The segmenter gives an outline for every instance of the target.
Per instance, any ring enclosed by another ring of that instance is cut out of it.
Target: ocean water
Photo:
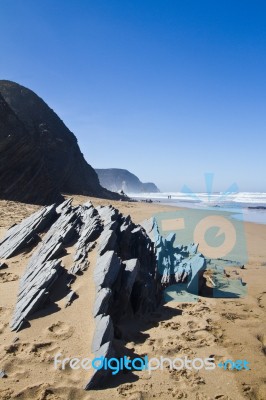
[[[130,194],[131,197],[137,200],[148,200],[150,199],[154,202],[166,205],[178,206],[182,207],[200,209],[216,210],[219,209],[230,212],[233,218],[262,224],[266,224],[266,192],[249,192],[227,193],[194,193],[172,192],[166,192],[164,193],[152,193]],[[168,196],[172,196],[169,200]]]

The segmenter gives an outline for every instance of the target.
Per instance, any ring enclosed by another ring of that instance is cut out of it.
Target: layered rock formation
[[[52,298],[52,292],[58,292],[64,282],[68,282],[69,293],[66,297],[66,307],[75,299],[75,294],[71,287],[72,282],[84,271],[89,268],[90,252],[96,245],[97,259],[93,274],[96,292],[93,310],[95,321],[95,330],[91,348],[96,357],[118,357],[124,351],[117,348],[116,341],[123,339],[123,332],[120,328],[122,323],[130,318],[152,313],[162,301],[164,289],[174,282],[181,282],[184,290],[197,292],[196,275],[207,266],[204,257],[197,252],[197,246],[176,246],[174,233],[165,238],[160,235],[156,221],[153,219],[143,222],[142,226],[134,224],[129,216],[125,217],[116,209],[111,206],[101,206],[96,208],[89,202],[73,208],[69,199],[57,207],[55,205],[44,208],[8,230],[5,237],[0,244],[0,258],[5,259],[37,243],[35,236],[45,230],[46,234],[42,235],[30,259],[20,282],[16,306],[10,326],[13,331],[22,329],[33,314]],[[100,369],[95,371],[85,388],[90,389],[100,387],[111,371]],[[60,258],[64,255],[65,250],[70,244],[75,246],[72,268],[67,271]]]
[[[9,106],[0,93],[0,199],[17,200],[24,202],[29,202],[43,204],[50,204],[55,201],[59,201],[63,199],[50,178],[39,149],[32,135],[31,136],[23,123]]]
[[[206,269],[206,261],[203,255],[197,252],[198,245],[193,243],[188,246],[180,245],[175,245],[176,234],[170,233],[166,238],[160,235],[159,229],[155,218],[152,218],[143,222],[142,225],[154,244],[158,270],[162,277],[161,282],[164,287],[174,284],[186,284],[184,289],[196,294],[198,293],[200,272]]]
[[[137,176],[124,169],[112,168],[110,169],[96,169],[96,171],[100,180],[101,185],[107,189],[116,192],[122,191],[127,194],[134,193],[156,193],[161,192],[154,183],[142,183]]]
[[[119,199],[119,196],[101,187],[96,172],[85,160],[79,148],[76,138],[55,113],[43,100],[30,90],[14,82],[0,80],[0,199],[14,200],[39,204],[49,204],[62,200],[62,193],[89,195],[106,198]]]

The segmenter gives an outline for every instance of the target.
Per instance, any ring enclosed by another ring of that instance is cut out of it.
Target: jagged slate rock
[[[139,224],[145,229],[145,230],[148,235],[153,242],[154,237],[153,233],[154,225],[154,218],[152,217],[148,219],[146,219]]]
[[[127,230],[131,227],[132,223],[130,216],[128,215],[127,217],[123,217],[121,226],[120,227],[120,231],[122,232]]]
[[[133,287],[130,299],[130,303],[127,304],[127,309],[123,309],[123,315],[131,312],[140,314],[151,311],[155,309],[161,296],[161,276],[159,276],[154,249],[154,245],[144,229],[138,225],[138,226],[131,222],[129,230],[122,232],[119,236],[119,248],[118,252],[119,256],[122,260],[126,260],[134,258],[138,258],[140,265],[140,269]],[[120,318],[116,313],[110,312],[115,321]],[[120,288],[118,287],[117,282],[115,284],[117,293],[119,293]],[[121,304],[124,302],[121,298]],[[134,229],[139,227],[141,229]]]
[[[176,254],[176,252],[174,254],[175,262],[176,264],[180,263],[183,259],[183,256],[180,254]],[[176,251],[176,249],[174,250]]]
[[[151,240],[155,245],[157,247],[159,247],[161,245],[162,237],[160,234],[158,225],[155,218],[153,217],[145,220],[140,223],[140,224],[144,229]]]
[[[111,289],[107,288],[102,288],[97,294],[96,299],[94,304],[93,315],[95,317],[101,314],[103,314],[103,315],[107,313],[109,305],[109,301],[111,297],[112,293]]]
[[[179,244],[176,246],[174,246],[174,251],[175,255],[181,254],[183,250],[183,246]]]
[[[99,315],[95,320],[96,324],[93,338],[92,342],[91,351],[94,353],[99,350],[102,345],[107,342],[112,341],[114,336],[114,332],[113,323],[111,318],[108,314],[107,316]]]
[[[88,254],[96,245],[96,240],[95,242],[91,242],[85,245],[84,246],[84,247],[78,249],[75,254],[73,259],[75,260],[73,261],[83,261],[87,258]]]
[[[93,206],[88,204],[88,206],[83,205],[80,209],[80,214],[82,222],[82,227],[80,232],[80,236],[75,246],[77,248],[77,252],[90,242],[97,240],[101,233],[103,228],[102,224],[101,219],[97,211]]]
[[[36,236],[36,234],[44,230],[50,223],[52,219],[56,214],[55,210],[56,206],[52,204],[51,206],[45,207],[41,209],[22,221],[22,222],[10,228],[7,232],[5,237],[0,243],[0,258],[7,259],[11,257],[25,246],[30,240]]]
[[[141,228],[142,227],[138,226],[132,230],[132,232],[133,234],[139,232],[140,232]]]
[[[7,377],[7,373],[3,370],[0,370],[0,378],[6,378]]]
[[[98,212],[91,202],[92,201],[88,201],[82,204],[83,205],[78,206],[79,208],[82,221],[85,225],[86,221],[87,220],[91,221],[89,220],[93,217],[99,215]]]
[[[198,247],[198,243],[191,243],[191,244],[187,246],[187,250],[190,255],[196,254],[197,252]]]
[[[99,239],[99,244],[98,251],[100,255],[103,255],[106,251],[111,250],[116,250],[117,235],[116,234],[113,230],[108,230],[104,229]]]
[[[88,201],[84,203],[83,202],[83,207],[89,208],[93,207],[93,205],[91,201],[90,200]]]
[[[112,206],[111,205],[109,206],[100,206],[96,207],[97,210],[101,218],[104,222],[104,225],[106,225],[113,221],[116,221],[118,217],[120,214],[118,210]]]
[[[71,269],[69,270],[69,274],[71,274],[75,275],[85,271],[88,269],[89,265],[90,264],[88,260],[79,260],[79,261],[75,263]]]
[[[101,387],[103,380],[107,378],[111,373],[110,369],[105,370],[107,369],[102,368],[95,371],[93,375],[87,384],[84,389],[87,390],[96,389]],[[111,341],[104,344],[94,354],[95,358],[103,359],[107,358],[108,359],[115,357],[115,351],[113,347],[112,343]]]
[[[187,249],[187,246],[183,246],[183,247],[180,253],[184,258],[189,258],[190,256],[190,255]]]
[[[66,244],[72,239],[75,232],[75,227],[78,222],[77,215],[77,210],[72,209],[67,213],[62,213],[46,234],[43,239],[43,240],[36,249],[31,258],[27,266],[24,274],[21,278],[20,283],[20,291],[19,296],[22,295],[25,290],[27,291],[27,284],[37,275],[42,271],[42,266],[45,262],[55,258],[62,250],[65,244]]]
[[[69,273],[74,274],[74,275],[80,272],[82,272],[88,269],[90,263],[87,258],[88,257],[88,253],[95,247],[96,243],[97,242],[92,242],[79,249],[78,249],[74,256],[74,264],[72,268],[70,269]]]
[[[191,265],[189,260],[187,259],[183,259],[181,262],[174,266],[175,281],[178,283],[184,283],[188,278],[191,273]]]
[[[88,252],[92,251],[95,247],[97,243],[96,240],[95,242],[91,242],[86,246],[87,252]]]
[[[138,259],[134,258],[136,259],[132,259],[124,261],[123,264],[125,264],[125,268],[122,275],[122,290],[126,292],[126,297],[129,298],[131,294],[133,286],[140,268],[140,264]]]
[[[164,286],[168,286],[170,284],[171,278],[171,274],[170,269],[169,267],[165,267],[165,269],[164,269],[162,277],[161,282]]]
[[[170,245],[173,246],[176,238],[176,234],[174,233],[170,233],[166,238],[166,242],[169,242]]]
[[[12,320],[10,326],[12,330],[18,330],[18,329],[26,318],[38,309],[38,308],[43,302],[46,299],[48,290],[50,289],[59,276],[62,269],[60,260],[52,260],[41,264],[41,268],[39,268],[38,272],[26,285],[22,287],[19,293],[15,309]],[[36,268],[40,267],[36,264]]]
[[[82,261],[86,258],[87,254],[87,247],[85,246],[83,247],[78,249],[75,253],[73,259],[74,261],[78,261],[80,260]]]
[[[121,261],[113,251],[108,251],[102,255],[98,257],[94,272],[94,281],[97,287],[107,287],[111,288],[116,279],[121,268]]]
[[[104,223],[104,229],[108,229],[111,230],[116,231],[116,229],[117,229],[119,225],[118,221],[114,220],[116,221],[111,221],[107,223]]]
[[[201,253],[198,253],[190,259],[191,273],[191,275],[187,284],[187,288],[190,292],[198,294],[198,282],[199,272],[205,269],[206,267],[206,261],[204,257]]]
[[[48,231],[40,244],[37,248],[32,256],[20,281],[19,290],[16,307],[10,329],[14,330],[18,328],[23,320],[41,306],[45,297],[47,297],[47,292],[54,283],[62,270],[60,261],[54,259],[62,248],[73,236],[78,219],[78,210],[72,208],[64,211]]]
[[[59,214],[60,214],[67,211],[68,209],[69,211],[73,200],[71,197],[70,199],[68,199],[63,202],[56,207],[56,213]]]
[[[188,246],[179,245],[174,247],[175,238],[174,233],[165,238],[160,235],[158,225],[155,219],[152,218],[145,221],[141,224],[144,228],[154,244],[157,263],[158,272],[162,274],[161,282],[164,287],[170,285],[173,280],[179,283],[184,283],[187,290],[193,293],[198,293],[198,282],[200,275],[200,271],[206,268],[206,261],[202,255],[197,253],[198,245],[193,243]]]
[[[86,204],[79,208],[79,212],[82,223],[82,226],[79,232],[79,238],[75,246],[76,247],[76,251],[74,255],[74,264],[69,273],[76,274],[85,270],[89,267],[89,262],[87,259],[88,252],[95,246],[95,240],[99,237],[102,230],[102,224],[101,220],[97,211],[93,206],[91,202],[87,202]]]
[[[122,262],[124,267],[122,274],[121,279],[117,279],[113,287],[113,293],[114,293],[112,306],[109,310],[112,318],[115,323],[120,320],[122,316],[128,317],[136,312],[138,307],[134,307],[136,303],[132,304],[132,300],[131,296],[133,289],[135,283],[137,282],[136,294],[138,298],[137,303],[140,301],[145,304],[145,298],[142,296],[143,288],[146,284],[149,285],[149,275],[145,276],[138,276],[140,269],[140,264],[137,258],[128,260]]]
[[[132,230],[132,226],[129,224],[123,223],[120,227],[120,232],[127,232],[129,235]]]
[[[67,307],[71,305],[74,300],[78,297],[76,293],[74,291],[70,291],[66,297],[66,302],[65,307]]]

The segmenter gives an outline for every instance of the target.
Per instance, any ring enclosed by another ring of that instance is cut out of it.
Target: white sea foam
[[[247,208],[248,206],[261,205],[266,205],[266,193],[258,192],[250,192],[228,193],[222,193],[224,192],[210,194],[206,193],[193,193],[171,192],[166,192],[162,193],[146,193],[130,194],[131,197],[142,199],[157,199],[161,201],[168,200],[168,196],[171,196],[171,200],[194,202],[200,202],[210,204],[224,205],[232,203],[236,203],[245,204]]]
[[[130,194],[131,197],[141,200],[146,200],[150,199],[155,202],[168,205],[192,208],[213,208],[220,207],[223,211],[233,212],[232,217],[236,219],[241,219],[252,222],[266,224],[266,209],[262,209],[266,206],[266,192],[249,192],[227,193],[214,193],[210,194],[206,193],[193,193],[171,192],[166,192],[164,193],[152,193]],[[261,207],[261,209],[255,208],[257,207]]]

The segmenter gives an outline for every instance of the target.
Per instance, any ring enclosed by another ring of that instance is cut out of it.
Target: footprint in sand
[[[2,334],[7,326],[8,326],[8,323],[6,323],[0,322],[0,334]]]
[[[0,283],[4,283],[13,281],[17,281],[19,278],[18,276],[12,273],[5,272],[1,272],[3,273],[0,273]]]
[[[29,351],[39,357],[43,360],[48,360],[52,359],[52,356],[55,355],[58,351],[59,347],[57,346],[52,342],[43,342],[39,343],[34,343]]]
[[[142,392],[134,390],[135,388],[135,386],[131,383],[125,383],[127,384],[123,384],[118,388],[117,389],[118,394],[125,397],[129,399],[136,400],[142,400],[143,398]]]
[[[222,332],[219,331],[217,327],[206,326],[202,329],[195,330],[189,331],[187,331],[182,334],[183,339],[187,341],[188,342],[193,342],[195,347],[199,348],[207,346],[211,346],[218,342],[222,341],[223,336]]]
[[[187,322],[187,324],[188,328],[192,330],[192,329],[196,329],[197,327],[197,323],[194,321],[191,320]]]
[[[172,397],[176,399],[187,399],[188,397],[188,396],[186,392],[181,390],[177,388],[173,388],[172,391]]]
[[[64,322],[58,321],[58,322],[53,324],[49,327],[48,328],[49,333],[56,337],[59,337],[64,340],[72,336],[74,332],[74,328]]]
[[[232,398],[227,396],[228,395],[219,394],[215,396],[214,399],[217,400],[215,399],[220,400],[232,400]]]
[[[184,340],[189,342],[193,342],[197,340],[197,338],[194,333],[191,333],[190,331],[186,331],[182,333],[182,336]]]
[[[193,332],[193,333],[201,330],[212,331],[213,329],[213,324],[211,319],[209,318],[205,319],[201,318],[200,321],[197,317],[197,319],[193,320],[194,319],[187,321],[187,325],[191,332]]]
[[[49,385],[45,384],[41,384],[39,385],[31,386],[18,393],[14,398],[18,398],[20,400],[37,400],[35,399],[42,400],[63,400],[63,398],[55,393],[54,390],[51,389],[47,387]]]
[[[47,348],[51,347],[52,343],[53,342],[43,342],[41,343],[34,343],[31,348],[30,352],[37,353],[43,349],[47,349]]]
[[[262,346],[262,350],[265,355],[266,355],[266,335],[264,334],[259,334],[258,333],[257,338],[260,342]]]
[[[191,315],[191,316],[195,316],[198,318],[203,318],[210,314],[211,310],[209,307],[199,304],[200,305],[197,304],[193,305],[191,307],[184,311],[184,314]]]
[[[195,399],[198,400],[213,400],[213,399],[206,395],[202,393],[198,392],[196,392]]]
[[[12,393],[13,395],[14,390],[10,389],[3,389],[5,390],[0,390],[0,399],[7,400],[11,399],[12,397]]]
[[[175,380],[178,381],[178,386],[180,389],[187,388],[185,389],[192,388],[199,388],[199,385],[205,385],[206,383],[204,378],[200,376],[196,372],[184,369],[178,371],[178,370],[173,369],[173,370],[169,369],[170,377]]]
[[[133,394],[128,397],[128,400],[143,400],[143,397],[142,392],[137,392]]]
[[[8,309],[4,307],[0,307],[0,316],[4,316],[7,315],[8,310],[6,310]]]
[[[256,398],[255,396],[254,398],[254,392],[251,386],[245,383],[242,383],[242,387],[244,394],[244,395],[249,396],[249,398],[253,399],[253,398],[257,399]],[[266,399],[262,399],[260,400],[264,400]]]
[[[23,354],[23,358],[20,357],[16,358],[16,359],[15,363],[13,357],[4,358],[3,361],[3,369],[8,372],[8,378],[10,378],[13,380],[20,380],[20,379],[24,380],[29,377],[29,373],[28,368],[29,362],[27,358]],[[0,399],[2,399],[1,394],[0,395]]]
[[[13,343],[10,345],[5,347],[5,350],[7,354],[14,354],[16,355],[18,353],[25,352],[29,353],[31,346],[31,345],[32,344],[24,342],[26,343]]]
[[[154,347],[156,352],[160,352],[164,355],[169,356],[175,356],[178,354],[187,354],[191,355],[193,353],[189,346],[188,347],[186,343],[182,343],[179,338],[174,337],[164,340],[158,341],[158,343],[156,343]]]
[[[258,389],[256,395],[256,400],[265,400],[266,398],[266,383],[262,384]]]
[[[30,352],[34,354],[36,357],[40,358],[40,361],[44,361],[49,362],[53,360],[56,353],[58,353],[59,349],[59,347],[55,344],[52,342],[44,342],[42,343],[35,343],[31,348]]]
[[[175,399],[187,399],[188,397],[187,393],[185,391],[178,389],[180,388],[170,387],[172,388],[167,388],[167,394],[168,396],[170,395]],[[165,396],[166,392],[159,392],[158,394],[158,398],[162,398],[162,399],[166,398]],[[166,397],[168,398],[170,397]]]
[[[166,321],[162,321],[161,323],[160,321],[160,325],[164,328],[169,328],[173,330],[178,330],[180,328],[181,324],[173,321],[171,322],[167,321],[166,323]]]
[[[261,293],[257,300],[258,300],[259,307],[264,308],[266,308],[266,292],[262,292],[264,293]]]
[[[226,312],[227,313],[222,313],[221,315],[228,320],[232,321],[233,322],[238,319],[242,319],[242,320],[246,319],[246,315],[242,315],[234,313]]]

